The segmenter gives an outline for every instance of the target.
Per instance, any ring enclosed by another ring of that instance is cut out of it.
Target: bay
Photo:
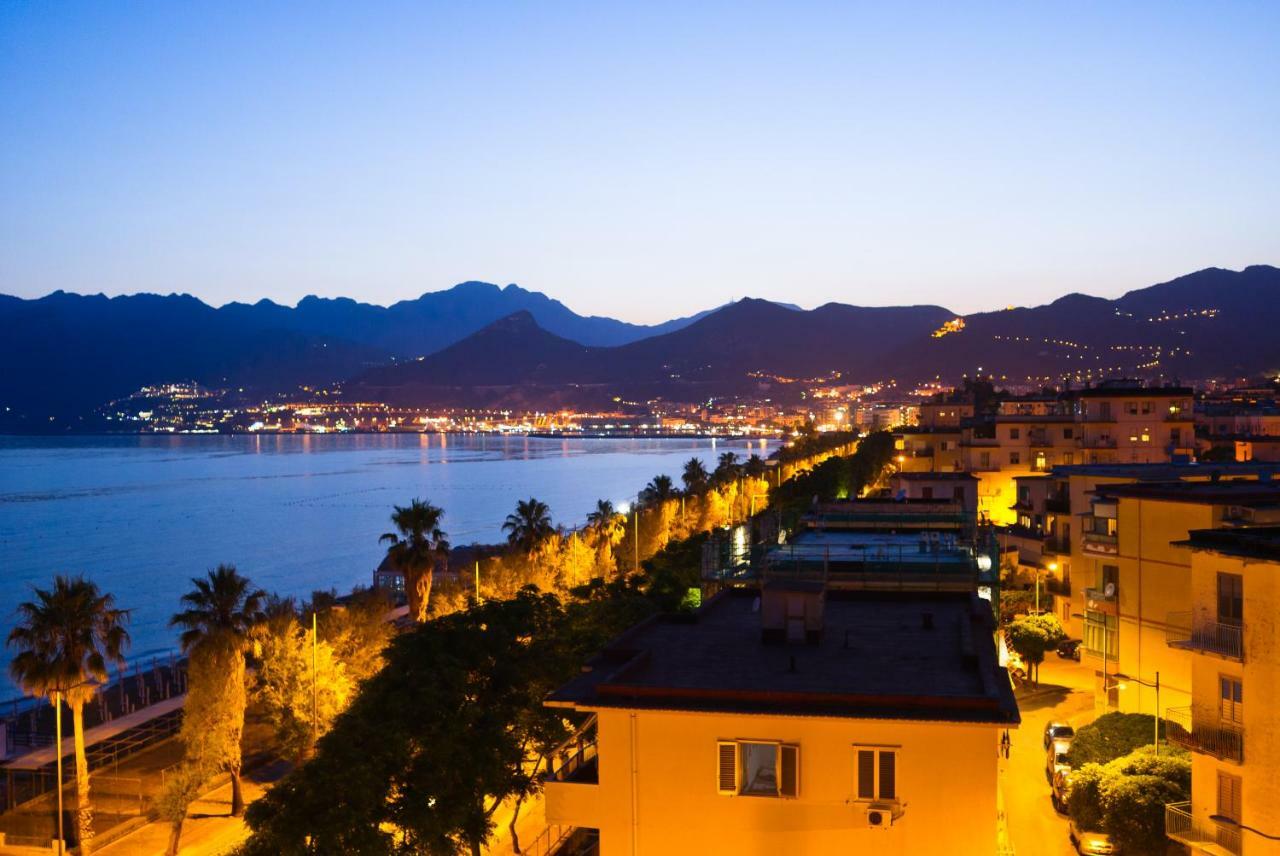
[[[556,524],[580,526],[598,498],[627,502],[656,474],[666,473],[678,482],[683,463],[695,455],[710,466],[722,451],[766,455],[772,448],[764,441],[693,439],[554,439],[506,435],[376,434],[372,435],[293,435],[137,436],[53,438],[0,437],[0,629],[7,637],[18,603],[29,598],[32,585],[48,585],[55,573],[84,573],[131,611],[132,658],[146,658],[174,647],[174,635],[166,624],[193,578],[222,562],[232,564],[266,590],[306,597],[314,590],[368,585],[384,550],[377,537],[389,529],[392,506],[422,497],[445,509],[444,527],[453,545],[501,541],[501,524],[519,499],[533,496],[549,504]]]

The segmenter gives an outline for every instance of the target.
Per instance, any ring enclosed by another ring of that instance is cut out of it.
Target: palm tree
[[[675,497],[676,491],[672,479],[666,475],[656,475],[643,490],[640,498],[645,505],[659,504]]]
[[[509,543],[531,554],[537,546],[555,531],[551,521],[549,507],[544,503],[532,497],[526,501],[518,501],[515,513],[509,514],[501,529],[507,533]]]
[[[17,606],[18,623],[8,636],[7,643],[18,652],[10,663],[10,674],[26,693],[48,697],[55,706],[66,700],[72,715],[75,752],[78,838],[82,853],[87,853],[92,832],[92,809],[89,792],[90,780],[84,739],[83,706],[92,696],[97,685],[108,680],[108,663],[123,667],[123,654],[130,641],[125,625],[129,611],[114,608],[113,595],[101,593],[96,585],[82,576],[72,577],[57,575],[50,591],[33,587],[35,599]]]
[[[682,480],[685,486],[686,493],[691,494],[701,493],[707,488],[709,481],[709,474],[701,460],[695,457],[686,462],[683,469]]]
[[[722,484],[730,482],[737,478],[740,472],[740,468],[738,462],[738,456],[733,451],[726,451],[719,456],[717,466],[715,470],[714,475],[716,482]]]
[[[613,543],[622,532],[624,524],[624,516],[618,513],[613,503],[608,500],[598,500],[595,509],[587,515],[588,528],[595,538],[598,544]]]
[[[254,589],[249,579],[239,574],[233,565],[219,565],[215,570],[209,571],[206,578],[192,578],[193,590],[182,596],[181,602],[187,609],[171,617],[170,626],[184,628],[179,638],[182,651],[189,655],[206,649],[230,652],[235,655],[219,660],[230,664],[228,668],[239,672],[238,683],[243,684],[246,652],[255,626],[264,619],[263,608],[268,596],[260,589]],[[243,815],[244,803],[241,788],[239,751],[235,751],[227,764],[232,784],[232,816]],[[244,720],[243,694],[237,694],[239,709],[225,712],[234,732],[229,738],[238,747]],[[237,685],[237,674],[225,674],[225,685]]]
[[[387,555],[394,566],[404,575],[411,615],[419,622],[426,620],[436,561],[441,558],[447,559],[449,548],[445,533],[439,527],[445,511],[429,502],[415,498],[408,507],[395,506],[391,519],[397,531],[381,534],[379,542],[389,544]]]
[[[744,471],[746,475],[752,478],[762,478],[767,469],[767,463],[757,454],[752,454],[747,460],[743,466]]]

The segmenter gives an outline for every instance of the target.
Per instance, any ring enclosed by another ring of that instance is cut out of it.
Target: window
[[[1083,647],[1093,655],[1110,660],[1118,660],[1118,624],[1116,616],[1110,616],[1100,611],[1086,610],[1084,629]]]
[[[1151,414],[1152,410],[1152,405],[1150,401],[1143,401],[1141,404],[1141,412],[1143,415],[1147,415]]]
[[[1063,429],[1063,439],[1068,440],[1073,439],[1073,427],[1067,427]]]
[[[1130,401],[1125,403],[1125,412],[1130,415],[1137,415],[1138,411],[1137,402]]]
[[[799,775],[799,763],[798,746],[774,741],[717,741],[717,792],[723,795],[741,795],[775,797],[794,797],[798,795]]]
[[[1181,427],[1172,427],[1170,431],[1170,439],[1172,444],[1176,446],[1181,444]]]
[[[1240,679],[1229,676],[1220,676],[1220,718],[1225,722],[1239,725],[1243,723],[1242,697],[1242,683]]]
[[[1065,452],[1062,456],[1062,460],[1064,465],[1071,466],[1074,462],[1074,457],[1073,453],[1069,452]]]
[[[958,500],[965,500],[965,492],[963,486],[954,486],[953,489],[953,499]]]
[[[1020,464],[1020,456],[1019,452],[1010,452],[1009,459],[1011,465],[1016,465]]]
[[[990,468],[990,453],[985,451],[980,453],[980,467],[984,469]]]
[[[1020,429],[1015,427],[1010,429],[1009,436],[1011,440],[1016,440],[1020,439]]]
[[[1218,809],[1217,813],[1239,823],[1241,819],[1241,778],[1222,772],[1218,772]]]
[[[1107,565],[1105,564],[1101,566],[1101,582],[1100,587],[1105,594],[1110,590],[1112,596],[1118,595],[1119,567],[1115,565]]]
[[[872,747],[863,748],[859,747],[856,751],[856,794],[858,800],[868,800],[893,801],[897,800],[896,780],[896,760],[897,750]]]
[[[1243,577],[1237,574],[1217,573],[1218,623],[1236,626],[1241,626],[1243,622]]]
[[[922,499],[927,500],[933,500],[933,488],[930,486],[924,486],[921,491],[921,495]]]

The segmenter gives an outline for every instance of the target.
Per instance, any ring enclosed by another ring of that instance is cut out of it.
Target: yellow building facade
[[[1168,739],[1192,750],[1192,800],[1166,808],[1166,830],[1171,838],[1188,845],[1193,853],[1274,856],[1280,853],[1280,729],[1280,622],[1280,527],[1265,527],[1192,531],[1178,546],[1191,551],[1190,608],[1187,631],[1171,638],[1169,644],[1185,652],[1190,660],[1192,688],[1190,703],[1166,710]]]
[[[692,619],[654,618],[617,639],[572,682],[551,695],[548,704],[594,715],[594,730],[573,746],[545,788],[547,823],[593,831],[603,856],[688,853],[821,854],[848,852],[887,854],[951,853],[992,854],[997,850],[997,777],[1000,734],[1019,720],[1007,673],[997,664],[990,607],[971,593],[891,596],[766,585],[763,589],[728,589],[707,602]]]

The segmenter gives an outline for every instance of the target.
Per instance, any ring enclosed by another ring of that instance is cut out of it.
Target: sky
[[[269,298],[290,305],[309,293],[386,304],[473,279],[543,290],[579,312],[652,323],[751,295],[802,305],[938,303],[960,312],[1042,303],[1073,290],[1110,297],[1206,267],[1280,262],[1280,3],[863,4],[645,3],[7,2],[0,4],[0,292],[32,298],[59,289],[85,293],[186,292],[214,304]]]

